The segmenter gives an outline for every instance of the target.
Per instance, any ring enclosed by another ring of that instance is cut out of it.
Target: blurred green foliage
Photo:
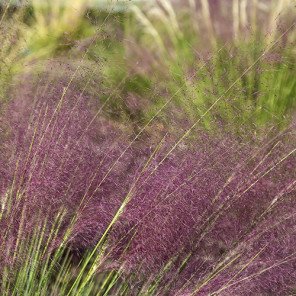
[[[198,25],[191,7],[177,12],[166,2],[147,11],[134,6],[127,12],[100,11],[88,8],[81,1],[77,1],[71,6],[57,6],[59,1],[55,0],[53,4],[42,6],[33,3],[31,7],[10,10],[3,19],[1,40],[3,45],[0,52],[2,97],[13,76],[25,69],[25,65],[59,56],[66,57],[68,61],[80,59],[89,60],[96,63],[100,69],[99,77],[89,77],[99,82],[98,89],[85,89],[89,93],[94,95],[106,106],[105,111],[112,119],[134,124],[135,128],[146,123],[159,112],[158,119],[163,123],[167,124],[173,120],[178,124],[185,120],[192,123],[198,122],[209,130],[219,126],[263,126],[267,124],[286,124],[295,104],[296,89],[294,76],[295,72],[295,59],[293,43],[288,37],[296,33],[294,26],[285,36],[286,41],[282,40],[263,55],[268,46],[275,41],[280,33],[273,33],[273,39],[269,39],[258,28],[249,35],[226,39],[213,33],[213,25],[208,18]],[[208,16],[202,13],[203,18]],[[165,106],[164,110],[158,111]]]

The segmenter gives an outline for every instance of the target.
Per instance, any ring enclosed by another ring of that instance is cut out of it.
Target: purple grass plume
[[[108,235],[110,253],[105,259],[105,268],[122,266],[127,281],[131,280],[130,274],[136,274],[136,284],[131,283],[138,293],[145,283],[161,275],[157,289],[158,295],[250,295],[291,295],[296,288],[295,184],[296,178],[295,135],[289,130],[261,141],[240,142],[227,135],[206,135],[200,131],[197,139],[180,143],[173,149],[175,142],[168,138],[157,148],[134,143],[110,121],[103,117],[99,104],[71,85],[61,81],[47,86],[40,84],[35,97],[25,84],[10,103],[1,121],[5,122],[5,140],[1,148],[1,179],[2,211],[0,223],[3,234],[0,239],[1,251],[1,261],[9,265],[11,258],[7,255],[16,243],[18,230],[23,222],[23,236],[29,235],[45,216],[51,223],[62,208],[65,213],[58,238],[52,244],[53,249],[58,245],[71,221],[76,217],[68,243],[70,249],[88,250],[97,243],[127,196],[129,201]],[[5,201],[8,195],[11,199],[11,210],[8,216]],[[19,218],[24,214],[24,222]]]

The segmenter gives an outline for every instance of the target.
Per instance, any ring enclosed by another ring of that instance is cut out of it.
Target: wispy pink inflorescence
[[[144,166],[155,148],[133,145],[127,150],[129,143],[121,137],[117,129],[100,114],[94,117],[98,108],[94,102],[71,86],[61,82],[55,84],[52,89],[35,100],[25,92],[12,101],[5,117],[12,132],[2,154],[7,169],[1,170],[3,195],[8,192],[13,198],[13,213],[0,221],[2,230],[13,224],[12,228],[1,240],[1,246],[14,241],[19,226],[21,212],[25,209],[25,232],[30,233],[39,222],[40,216],[52,220],[62,208],[66,210],[61,236],[73,217],[77,217],[69,242],[71,248],[85,249],[93,246],[99,239],[129,192],[130,199],[122,215],[109,234],[110,255],[107,259],[125,266],[126,273],[136,272],[141,281],[159,273],[170,260],[173,264],[166,270],[158,288],[160,295],[166,295],[166,289],[173,295],[185,295],[189,291],[196,291],[195,295],[207,295],[219,291],[223,295],[288,295],[295,286],[296,243],[295,228],[295,137],[289,132],[259,143],[241,143],[227,135],[211,136],[200,133],[198,139],[182,143],[168,153],[175,143],[168,139]]]
[[[170,279],[175,275],[171,289],[176,293],[184,284],[187,279],[201,286],[196,295],[207,295],[219,289],[228,283],[229,287],[224,290],[225,295],[243,295],[267,293],[285,293],[290,290],[296,275],[294,269],[296,260],[294,228],[295,216],[295,153],[291,138],[279,137],[262,147],[253,147],[249,144],[242,145],[225,139],[218,140],[205,137],[195,147],[184,150],[179,149],[166,159],[152,176],[150,170],[146,173],[147,177],[140,181],[134,193],[134,197],[122,218],[122,234],[118,223],[118,240],[131,226],[135,226],[134,236],[128,251],[124,255],[126,262],[137,268],[141,264],[143,273],[148,272],[156,273],[169,260],[174,259],[176,263],[166,279]],[[177,270],[185,257],[187,261],[179,274]],[[151,169],[163,159],[160,155],[151,165]],[[288,262],[277,265],[282,260],[288,260]],[[186,288],[192,288],[192,284],[188,284]]]
[[[120,134],[109,121],[96,114],[95,104],[82,93],[70,87],[66,91],[67,83],[55,83],[46,93],[35,101],[32,96],[20,94],[10,105],[7,114],[7,119],[10,125],[11,133],[8,147],[10,151],[9,163],[10,171],[5,183],[6,190],[11,190],[14,197],[21,201],[15,205],[15,216],[19,217],[21,211],[25,205],[28,212],[26,216],[26,229],[30,232],[35,225],[37,213],[52,220],[63,207],[67,212],[65,222],[66,228],[74,214],[78,216],[71,242],[76,247],[85,247],[95,243],[112,218],[115,210],[120,204],[120,199],[127,188],[126,183],[120,181],[124,176],[127,180],[126,172],[130,163],[130,152],[126,153],[116,162],[124,147],[124,141],[114,141]],[[108,173],[109,169],[114,163],[114,169]]]

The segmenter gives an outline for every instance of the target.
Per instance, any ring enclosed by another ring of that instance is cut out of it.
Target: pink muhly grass
[[[38,224],[35,213],[39,213],[51,221],[61,209],[67,210],[64,224],[65,230],[73,215],[77,215],[77,219],[72,236],[70,240],[74,247],[85,247],[94,244],[111,220],[115,210],[120,204],[120,198],[128,187],[121,180],[130,164],[128,152],[122,158],[122,162],[118,162],[113,171],[106,176],[111,163],[116,159],[123,148],[123,143],[113,140],[120,135],[108,120],[95,118],[95,107],[87,97],[71,87],[65,93],[66,83],[54,84],[52,93],[47,92],[35,102],[26,94],[12,101],[7,112],[7,119],[10,125],[10,135],[7,145],[8,150],[10,171],[3,171],[4,176],[2,187],[10,190],[14,200],[18,200],[14,206],[13,215],[9,215],[8,219],[14,220],[13,225],[17,228],[19,223],[18,218],[24,206],[27,209],[25,227],[29,232]],[[5,218],[0,223],[8,223]]]
[[[3,196],[9,192],[12,197],[12,212],[8,215],[4,215],[0,222],[1,229],[10,228],[0,240],[2,248],[13,247],[20,224],[21,213],[25,210],[24,235],[31,233],[40,222],[40,215],[52,221],[62,208],[66,211],[58,239],[52,243],[52,248],[56,247],[75,215],[76,219],[68,242],[70,249],[90,249],[99,240],[128,193],[132,196],[124,211],[108,235],[110,250],[105,262],[106,266],[124,266],[125,275],[136,273],[138,285],[133,285],[136,292],[147,279],[159,274],[168,262],[173,262],[161,279],[158,289],[159,294],[187,295],[207,295],[216,292],[226,295],[286,295],[294,289],[296,260],[294,227],[295,221],[295,136],[288,131],[274,138],[258,143],[240,143],[226,135],[208,136],[201,133],[199,139],[180,145],[167,156],[166,152],[173,143],[167,139],[143,169],[144,163],[155,148],[138,148],[125,142],[115,127],[100,115],[93,117],[97,109],[96,104],[84,94],[61,82],[54,85],[52,92],[46,92],[35,101],[25,91],[12,101],[5,116],[10,133],[2,154],[1,187]],[[1,262],[10,262],[5,252],[1,252]]]
[[[164,283],[171,284],[170,290],[175,292],[193,288],[193,282],[201,286],[196,295],[207,295],[219,289],[229,281],[229,284],[239,282],[225,290],[225,295],[246,293],[245,289],[249,289],[253,294],[265,292],[278,294],[289,290],[295,278],[294,266],[296,261],[294,230],[291,226],[295,220],[293,195],[295,197],[295,148],[288,142],[292,140],[289,136],[287,140],[276,139],[264,148],[236,145],[224,139],[220,141],[206,138],[191,149],[175,151],[155,172],[137,185],[132,199],[115,231],[118,239],[134,226],[133,238],[124,256],[127,266],[131,265],[143,273],[156,273],[170,260],[174,259],[176,264],[165,277]],[[290,259],[287,263],[273,268],[269,268],[285,258]],[[190,254],[181,272],[177,271],[181,263]],[[250,282],[243,278],[252,275]],[[240,256],[227,266],[236,255]],[[184,283],[190,279],[190,283],[183,287]],[[266,268],[266,273],[259,274]],[[144,266],[139,270],[138,265]],[[158,159],[154,163],[157,167]]]

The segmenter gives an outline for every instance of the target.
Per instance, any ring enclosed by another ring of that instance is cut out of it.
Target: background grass
[[[108,104],[108,109],[111,117],[116,120],[131,121],[140,126],[146,123],[165,102],[172,100],[167,111],[163,112],[162,124],[165,118],[177,117],[184,112],[191,123],[198,119],[217,98],[222,95],[227,97],[220,101],[202,120],[205,127],[211,131],[216,125],[234,122],[261,126],[272,121],[282,123],[295,105],[295,83],[293,78],[295,70],[294,46],[295,32],[291,2],[285,1],[280,5],[273,2],[269,9],[260,17],[260,6],[251,5],[244,7],[242,2],[238,16],[234,7],[237,3],[233,2],[232,13],[228,18],[224,17],[221,27],[228,27],[228,36],[223,36],[215,31],[215,23],[222,11],[214,12],[206,1],[201,1],[200,10],[194,11],[192,7],[182,6],[178,14],[168,1],[162,1],[141,11],[137,6],[131,6],[131,12],[100,12],[90,9],[78,1],[71,6],[60,7],[58,1],[47,6],[34,4],[31,8],[20,9],[15,13],[8,9],[8,21],[12,20],[10,15],[14,15],[16,25],[7,24],[9,30],[4,29],[3,37],[8,48],[3,47],[3,62],[2,81],[9,79],[27,63],[59,56],[66,56],[78,60],[85,54],[101,68],[101,88],[104,95],[99,96],[102,103],[110,95],[109,90],[116,90]],[[236,79],[239,79],[230,91],[225,92]],[[262,18],[269,21],[266,29]],[[272,47],[264,55],[260,57],[268,47]],[[281,16],[275,14],[281,8]],[[9,46],[14,41],[13,51]],[[244,73],[249,66],[249,71]]]

